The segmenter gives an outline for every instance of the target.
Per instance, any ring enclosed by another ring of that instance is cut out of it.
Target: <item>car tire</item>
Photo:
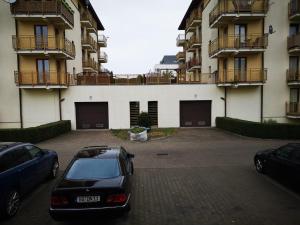
[[[55,179],[57,177],[59,170],[59,163],[57,159],[55,159],[52,165],[51,170],[49,176],[50,179]]]
[[[131,210],[131,205],[129,202],[125,207],[123,211],[125,213],[129,213]]]
[[[7,199],[5,203],[4,211],[4,215],[6,218],[10,218],[16,215],[19,209],[21,201],[20,199],[20,195],[19,195],[18,191],[14,190],[15,191],[12,191],[8,194]]]
[[[263,161],[264,160],[262,160],[258,158],[255,159],[255,164],[256,170],[259,174],[260,173],[264,174],[265,172],[265,165]]]

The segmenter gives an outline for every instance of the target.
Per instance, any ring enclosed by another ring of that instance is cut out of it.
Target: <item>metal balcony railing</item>
[[[286,112],[287,116],[291,116],[300,117],[300,103],[298,102],[287,102],[286,105]]]

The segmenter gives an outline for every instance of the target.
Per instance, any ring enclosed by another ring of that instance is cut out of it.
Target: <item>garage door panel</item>
[[[108,121],[108,103],[106,102],[102,102],[100,103],[77,103],[75,104],[76,108],[76,113],[77,129],[108,129],[109,126]]]
[[[206,127],[211,126],[211,101],[181,101],[180,104],[180,126],[183,127]]]

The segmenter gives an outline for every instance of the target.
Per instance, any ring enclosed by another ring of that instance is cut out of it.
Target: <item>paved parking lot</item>
[[[253,156],[257,150],[276,147],[288,142],[286,141],[263,140],[241,137],[215,129],[181,129],[175,136],[166,139],[151,141],[147,143],[132,143],[114,138],[108,131],[98,132],[73,132],[39,144],[40,147],[54,149],[58,151],[60,157],[61,169],[64,169],[74,154],[80,147],[90,145],[122,145],[136,156],[134,161],[136,169],[134,178],[132,210],[128,216],[106,216],[95,221],[89,221],[62,223],[56,223],[49,216],[47,211],[49,204],[49,194],[54,182],[46,182],[25,199],[17,216],[9,221],[3,222],[4,225],[23,225],[82,224],[128,224],[132,225],[139,224],[155,225],[182,224],[225,225],[229,224],[254,225],[300,225],[300,196],[269,177],[257,174],[253,166]]]

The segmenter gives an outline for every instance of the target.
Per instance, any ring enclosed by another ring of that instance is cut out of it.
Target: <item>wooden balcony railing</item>
[[[292,50],[296,48],[300,48],[300,32],[299,34],[293,35],[288,37],[288,41],[287,46],[288,50]]]
[[[244,37],[242,37],[238,35],[229,35],[225,37],[219,37],[209,43],[209,55],[211,56],[222,50],[229,49],[235,50],[238,49],[247,49],[251,50],[260,49],[266,49],[268,45],[268,34],[263,35],[251,34]]]
[[[286,105],[286,112],[287,116],[298,117],[300,117],[300,103],[298,102],[287,102]]]
[[[80,21],[84,23],[87,22],[91,24],[91,27],[90,28],[97,30],[97,23],[93,17],[88,11],[85,11],[81,13],[80,16]]]
[[[71,78],[71,75],[67,73],[59,73],[56,71],[52,71],[41,73],[36,72],[38,71],[20,71],[22,72],[15,71],[15,81],[18,86],[22,85],[41,86],[49,86],[53,85],[64,86],[68,86]]]
[[[78,74],[77,75],[75,80],[76,80],[75,86],[76,85],[110,85],[112,77],[105,74],[97,73],[84,73],[86,72]]]
[[[227,14],[239,14],[239,16],[243,16],[241,15],[246,14],[249,15],[250,13],[252,17],[257,16],[254,14],[266,14],[269,8],[269,0],[257,0],[253,1],[245,0],[237,0],[233,1],[225,0],[220,0],[210,13],[209,16],[209,24],[211,25],[216,22],[217,19],[221,16],[223,16]]]
[[[298,71],[294,69],[288,69],[287,72],[287,81],[290,82],[296,82],[300,83],[300,71]]]
[[[96,61],[90,58],[91,59],[85,60],[82,61],[83,65],[83,69],[93,68],[91,69],[95,70],[98,70],[98,65]]]
[[[181,60],[185,60],[185,52],[178,52],[176,55],[176,57],[177,61]]]
[[[219,71],[217,74],[217,83],[221,84],[224,83],[263,83],[266,81],[267,77],[267,71],[266,69],[252,68],[251,69],[243,70],[238,69]]]
[[[203,73],[199,74],[192,74],[194,75],[188,74],[180,74],[178,77],[178,83],[181,84],[215,84],[216,82],[216,75],[213,73]]]
[[[93,51],[97,51],[97,42],[89,35],[87,36],[83,38],[82,37],[81,43],[82,41],[82,45],[87,45],[91,47]]]
[[[191,48],[196,45],[199,46],[201,45],[202,41],[201,42],[201,37],[197,37],[195,34],[191,36],[187,43],[187,47],[188,49]]]
[[[290,0],[288,7],[289,11],[289,18],[291,19],[296,16],[298,16],[299,18],[300,14],[300,0]]]
[[[202,19],[202,13],[200,9],[196,9],[193,11],[192,12],[190,16],[187,20],[186,23],[186,27],[188,28],[192,26],[194,23],[195,25],[198,24],[198,20],[200,22]],[[194,22],[197,21],[197,23]]]
[[[48,36],[47,38],[36,36],[14,36],[12,37],[13,45],[14,49],[17,51],[21,50],[22,51],[41,51],[39,50],[48,51],[61,51],[67,54],[73,58],[75,57],[75,44],[67,39],[59,38],[52,36]]]
[[[53,17],[54,15],[63,17],[66,20],[73,26],[74,26],[74,16],[72,10],[65,4],[60,0],[38,0],[40,1],[32,0],[17,0],[15,3],[11,4],[11,13],[14,15],[24,15],[37,17],[35,16],[40,15],[43,17],[46,15],[49,15]]]
[[[194,58],[192,59],[191,59],[186,63],[187,65],[186,64],[187,70],[193,69],[191,68],[195,67],[201,67],[201,60],[200,60]]]

